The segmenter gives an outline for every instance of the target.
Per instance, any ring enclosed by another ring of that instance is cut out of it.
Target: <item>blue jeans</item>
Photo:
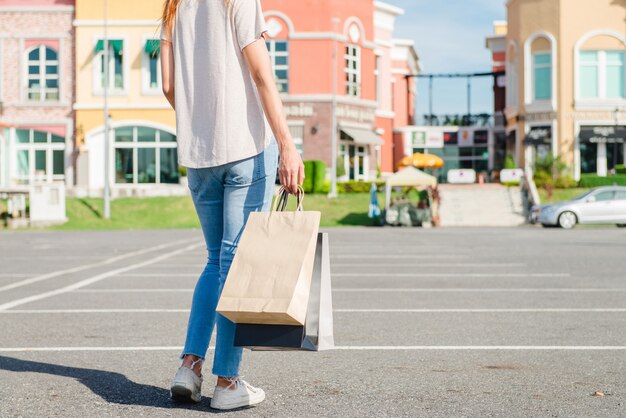
[[[202,228],[208,251],[208,262],[197,283],[194,292],[185,345],[181,358],[188,354],[205,358],[214,326],[217,325],[217,336],[212,373],[219,376],[230,377],[238,376],[243,349],[234,347],[234,324],[221,315],[216,313],[216,307],[235,253],[240,235],[251,212],[269,210],[275,182],[278,156],[277,143],[273,140],[264,152],[256,156],[216,167],[187,170],[189,188]]]

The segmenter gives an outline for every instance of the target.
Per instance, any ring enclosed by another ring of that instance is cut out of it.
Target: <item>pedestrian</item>
[[[184,348],[180,356],[183,361],[172,382],[170,395],[177,400],[199,402],[201,398],[202,368],[214,326],[217,330],[212,372],[218,378],[210,407],[223,410],[259,404],[266,397],[263,390],[252,386],[238,376],[243,349],[234,347],[234,324],[215,312],[217,303],[237,247],[237,242],[250,212],[268,210],[272,199],[279,155],[281,160],[278,169],[281,184],[294,195],[304,179],[304,167],[288,129],[265,42],[266,30],[260,0],[166,0],[162,19],[161,48],[163,92],[176,112],[179,165],[187,167],[188,185],[202,228],[208,252],[208,262],[195,287]]]

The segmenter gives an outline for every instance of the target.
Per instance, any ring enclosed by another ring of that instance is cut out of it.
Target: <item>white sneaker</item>
[[[171,398],[181,402],[201,402],[201,387],[203,379],[196,374],[193,370],[187,367],[180,367],[177,372],[172,382],[170,392]]]
[[[229,387],[222,387],[216,386],[211,402],[211,408],[222,410],[228,410],[243,407],[256,405],[262,402],[265,398],[265,393],[262,389],[253,387],[245,381],[239,378],[233,379]],[[233,385],[236,387],[233,389]]]

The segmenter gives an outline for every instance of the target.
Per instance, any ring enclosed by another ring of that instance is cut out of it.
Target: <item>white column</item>
[[[607,148],[605,143],[598,143],[597,146],[597,174],[602,177],[606,177],[608,173],[607,162]]]

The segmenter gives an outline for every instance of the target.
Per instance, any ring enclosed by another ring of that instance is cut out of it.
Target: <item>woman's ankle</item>
[[[204,360],[200,357],[193,355],[189,354],[184,356],[182,366],[189,368],[194,371],[194,373],[200,377],[202,374],[202,366]]]
[[[228,388],[232,386],[232,390],[233,389],[237,388],[233,384],[233,382],[238,378],[236,377],[228,377],[218,376],[217,381],[217,386],[223,388]]]

